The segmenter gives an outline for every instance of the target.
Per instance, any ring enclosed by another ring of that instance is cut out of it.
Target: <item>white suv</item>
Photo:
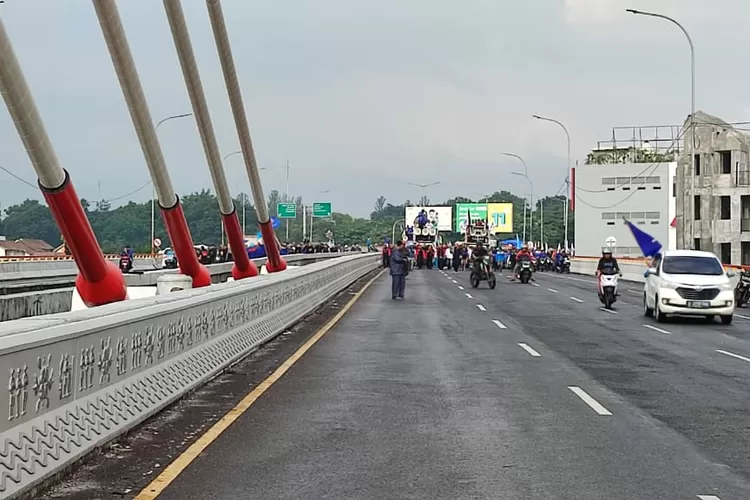
[[[725,271],[721,262],[714,253],[691,250],[675,250],[664,252],[645,273],[646,280],[644,288],[644,311],[646,316],[654,315],[657,321],[663,322],[668,314],[695,316],[701,316],[711,319],[718,315],[725,326],[732,322],[735,307],[734,287],[729,279],[734,276],[733,270]]]

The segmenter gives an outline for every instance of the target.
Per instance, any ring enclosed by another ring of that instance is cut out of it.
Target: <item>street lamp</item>
[[[561,127],[566,134],[567,142],[567,163],[565,179],[566,189],[564,204],[564,241],[566,251],[569,245],[569,230],[568,213],[569,209],[568,207],[570,192],[570,186],[569,175],[571,166],[571,155],[570,136],[568,131],[564,124],[557,120],[550,118],[532,114],[533,118],[554,123]]]
[[[422,197],[426,199],[426,195],[424,194],[426,189],[426,188],[434,186],[440,184],[440,181],[424,184],[409,182],[410,185],[421,188],[422,190]]]
[[[155,252],[155,203],[156,195],[155,186],[152,181],[151,213],[151,255],[153,256]],[[183,118],[187,117],[192,116],[192,113],[184,113],[182,114],[172,115],[162,119],[156,125],[154,130],[158,132],[159,127],[164,123],[171,120]]]
[[[530,210],[530,220],[529,224],[530,228],[530,239],[533,239],[533,208],[534,210],[533,201],[533,184],[527,174],[519,172],[511,172],[512,175],[516,175],[525,178],[529,184],[530,188],[530,200],[529,205],[531,205]],[[524,223],[523,227],[524,241],[526,241],[526,206],[524,206]]]
[[[637,15],[641,15],[663,19],[672,23],[678,27],[684,34],[688,42],[691,55],[691,106],[690,121],[689,121],[691,132],[690,162],[691,192],[692,196],[687,196],[687,203],[682,204],[684,210],[687,206],[687,211],[691,211],[690,214],[685,213],[684,222],[690,221],[689,227],[690,227],[689,233],[692,240],[691,244],[694,240],[694,210],[695,178],[696,174],[695,169],[695,148],[696,144],[695,125],[694,119],[695,115],[695,51],[693,42],[687,30],[676,20],[668,16],[656,13],[631,9],[626,9],[627,12]],[[687,249],[687,242],[683,241]]]
[[[530,220],[529,224],[530,228],[530,236],[534,237],[533,236],[533,208],[534,210],[533,201],[533,186],[530,179],[528,175],[528,168],[527,164],[523,158],[519,155],[512,153],[506,152],[500,154],[518,159],[524,166],[524,173],[512,172],[512,175],[517,175],[525,178],[531,187],[530,200],[529,204],[531,205],[530,210]],[[525,229],[526,225],[526,210],[524,206],[524,241],[526,241]]]

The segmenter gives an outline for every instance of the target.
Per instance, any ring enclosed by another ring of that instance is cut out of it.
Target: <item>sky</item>
[[[566,139],[561,127],[531,118],[534,113],[564,122],[571,136],[572,163],[581,162],[598,141],[610,140],[613,127],[681,124],[690,111],[690,53],[684,34],[668,21],[625,13],[625,7],[655,11],[678,19],[691,34],[696,50],[696,107],[730,122],[750,120],[745,22],[750,16],[748,0],[453,0],[226,0],[222,1],[256,153],[266,195],[273,189],[285,191],[285,162],[290,163],[290,192],[309,201],[331,201],[334,210],[367,217],[379,195],[396,204],[425,195],[435,202],[458,196],[477,198],[504,189],[522,195],[530,190],[525,178],[511,174],[524,168],[504,151],[523,156],[536,197],[557,194],[566,175]],[[58,157],[70,174],[80,197],[122,200],[149,181],[148,170],[90,0],[5,0],[0,13]],[[192,111],[162,3],[156,0],[130,0],[117,2],[154,122],[168,116]],[[221,152],[227,154],[240,149],[204,1],[182,1]],[[182,194],[213,187],[193,117],[166,122],[157,132],[175,190]],[[34,171],[5,106],[0,106],[0,166],[35,184]],[[42,195],[36,190],[0,170],[0,208]],[[240,154],[225,161],[232,194],[250,191]],[[129,197],[137,201],[149,200],[151,190],[148,186]],[[425,190],[410,184],[440,183]]]

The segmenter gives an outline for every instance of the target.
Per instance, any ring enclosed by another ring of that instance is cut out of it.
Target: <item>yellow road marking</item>
[[[337,324],[363,294],[386,270],[381,270],[377,275],[364,285],[338,313],[306,342],[267,378],[258,385],[235,406],[171,463],[148,485],[136,496],[133,500],[154,500],[213,442],[246,411],[277,381],[318,341],[331,329]]]

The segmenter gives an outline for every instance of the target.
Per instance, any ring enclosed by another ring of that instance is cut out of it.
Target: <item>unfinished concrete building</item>
[[[685,154],[680,157],[677,170],[676,183],[677,247],[713,251],[724,263],[750,265],[750,137],[743,131],[718,118],[702,112],[695,112],[695,149],[691,148],[692,137],[689,119],[685,122],[683,140]],[[694,164],[692,164],[690,154],[694,150]]]

